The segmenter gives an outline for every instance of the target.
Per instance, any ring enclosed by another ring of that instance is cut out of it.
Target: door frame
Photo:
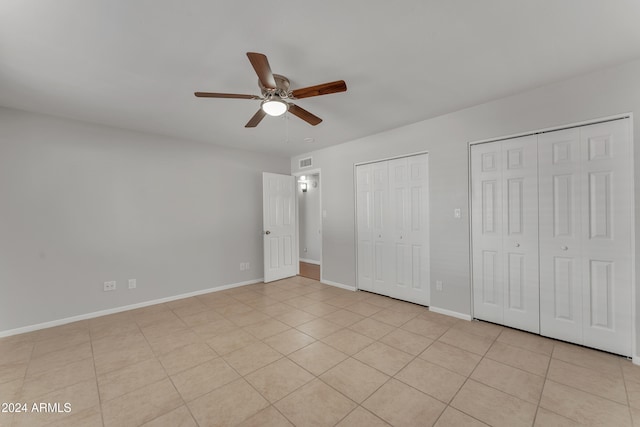
[[[636,277],[636,231],[635,220],[636,216],[635,207],[635,169],[634,164],[635,150],[633,137],[634,133],[634,116],[632,111],[588,120],[513,134],[468,142],[467,146],[468,176],[468,214],[469,238],[469,262],[470,312],[471,318],[475,320],[474,311],[473,262],[472,263],[473,248],[472,217],[471,213],[472,203],[471,147],[475,145],[511,139],[523,136],[533,135],[589,125],[623,119],[629,119],[629,127],[630,153],[629,160],[631,174],[634,178],[631,183],[631,210],[629,214],[632,235],[631,242],[631,268],[632,293],[631,297],[632,303],[631,311],[632,319],[632,358],[633,364],[640,365],[640,350],[637,346],[636,308],[637,304]]]
[[[298,256],[298,262],[296,267],[297,275],[299,275],[300,271],[299,267],[300,263],[299,251],[300,247],[300,236],[299,227],[300,223],[299,216],[299,203],[298,180],[301,176],[314,175],[318,175],[319,199],[319,211],[318,213],[320,221],[320,277],[320,282],[323,282],[323,256],[322,256],[324,244],[323,245],[324,231],[322,201],[322,192],[323,188],[321,180],[322,176],[320,168],[316,168],[297,172],[292,174],[295,180],[296,190],[296,219],[297,223],[296,232],[296,249]]]
[[[414,152],[370,160],[354,163],[352,172],[353,176],[353,199],[354,215],[353,219],[354,229],[354,249],[355,271],[355,290],[359,290],[358,283],[358,278],[359,274],[358,269],[359,264],[358,259],[358,238],[357,205],[357,167],[359,166],[381,162],[409,157],[426,154],[429,177],[427,190],[428,204],[428,209],[429,221],[427,221],[427,231],[429,252],[428,261],[429,275],[427,283],[428,288],[429,308],[432,300],[431,296],[431,235],[430,231],[431,221],[430,184],[430,166],[429,164],[430,158],[428,150]]]

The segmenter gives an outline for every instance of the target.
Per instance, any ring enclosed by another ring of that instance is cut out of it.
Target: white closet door
[[[391,238],[389,214],[390,210],[389,199],[388,162],[385,161],[372,164],[372,231],[373,253],[373,291],[378,293],[387,294],[388,286],[390,279],[393,266],[393,262],[391,250]]]
[[[583,301],[584,344],[620,354],[631,355],[632,296],[631,287],[631,257],[632,183],[629,120],[618,120],[610,122],[585,126],[580,129],[580,141],[584,180],[585,184],[582,189],[582,204],[583,288],[584,292]]]
[[[503,309],[504,288],[503,281],[503,240],[502,205],[503,201],[502,192],[502,146],[500,142],[475,145],[471,147],[472,195],[472,226],[473,252],[472,256],[473,274],[474,317],[491,322],[503,324]]]
[[[391,274],[387,294],[405,300],[425,305],[429,305],[428,230],[428,165],[427,154],[403,158],[388,161],[389,179],[390,219],[391,217],[392,262]]]
[[[538,140],[539,164],[539,204],[540,274],[540,325],[542,334],[550,337],[582,344],[583,340],[582,306],[583,302],[582,279],[581,218],[580,211],[583,182],[583,177],[581,173],[580,132],[579,128],[565,130],[540,134]]]
[[[356,190],[357,234],[358,288],[367,291],[373,291],[373,183],[373,176],[372,165],[361,165],[356,167]]]
[[[527,136],[508,140],[502,142],[502,196],[503,218],[503,244],[504,321],[505,325],[539,334],[539,272],[538,249],[538,169],[537,136]]]

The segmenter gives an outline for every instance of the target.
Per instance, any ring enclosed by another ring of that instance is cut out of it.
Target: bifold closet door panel
[[[429,304],[429,269],[428,226],[428,165],[427,154],[390,160],[388,164],[389,176],[389,200],[391,225],[390,234],[392,256],[391,273],[387,294],[396,296],[397,298],[425,305]]]
[[[373,291],[373,221],[373,173],[371,165],[361,165],[356,167],[356,190],[357,234],[357,251],[358,273],[357,283],[359,289]]]
[[[539,170],[539,217],[540,273],[540,321],[541,335],[582,344],[583,340],[582,306],[583,302],[582,275],[581,214],[583,179],[581,172],[580,128],[575,128],[538,135]]]
[[[491,143],[471,146],[472,200],[472,234],[473,248],[472,252],[474,317],[491,322],[502,324],[504,319],[503,312],[504,287],[503,280],[503,232],[502,159],[503,155],[501,142]]]
[[[503,260],[504,324],[513,327],[535,333],[539,333],[539,272],[538,245],[538,168],[537,137],[533,135],[502,141],[502,158]]]
[[[632,300],[631,263],[632,200],[632,163],[629,120],[625,119],[580,127],[580,139],[582,163],[583,185],[581,196],[582,206],[582,247],[584,344],[619,354],[631,355]]]

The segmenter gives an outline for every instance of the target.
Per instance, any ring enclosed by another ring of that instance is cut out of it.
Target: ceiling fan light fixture
[[[268,99],[263,101],[261,105],[262,110],[267,114],[271,116],[280,116],[286,112],[288,108],[287,104],[281,100],[273,99]]]

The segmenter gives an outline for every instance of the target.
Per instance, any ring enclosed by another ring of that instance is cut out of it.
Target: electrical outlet
[[[459,208],[455,208],[454,211],[454,218],[456,219],[460,219],[461,217],[461,209]]]
[[[442,291],[443,289],[443,282],[440,280],[436,280],[436,290],[438,291]]]
[[[129,279],[128,282],[128,288],[130,289],[134,289],[138,286],[137,285],[136,279]]]
[[[114,291],[116,288],[116,281],[106,281],[108,282],[104,282],[104,291]]]

